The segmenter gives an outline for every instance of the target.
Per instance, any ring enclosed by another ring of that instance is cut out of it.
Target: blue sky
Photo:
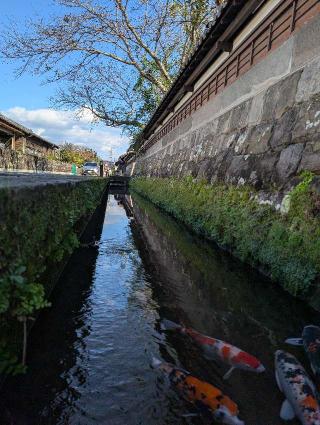
[[[110,156],[117,157],[127,149],[128,144],[126,138],[121,136],[121,130],[106,127],[102,124],[92,126],[90,116],[84,117],[79,120],[75,118],[73,113],[59,111],[52,109],[49,99],[55,93],[57,86],[44,84],[40,76],[25,75],[16,79],[14,75],[15,66],[11,63],[5,63],[0,61],[0,111],[6,115],[32,129],[52,141],[58,143],[65,141],[86,145],[96,150],[100,156],[110,160]],[[0,0],[0,32],[13,20],[24,26],[27,19],[59,13],[59,9],[52,0]]]

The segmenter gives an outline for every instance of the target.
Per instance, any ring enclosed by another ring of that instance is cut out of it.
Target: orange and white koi
[[[237,417],[239,413],[237,404],[232,401],[229,397],[225,395],[217,388],[212,385],[193,376],[188,372],[173,365],[154,358],[153,357],[152,366],[163,371],[169,378],[171,383],[182,396],[183,398],[191,403],[200,410],[210,414],[214,420],[224,424],[233,425],[244,425],[244,422]]]
[[[238,369],[261,373],[265,371],[265,368],[257,358],[250,354],[228,343],[221,340],[204,335],[191,328],[187,328],[168,320],[163,320],[160,327],[164,330],[176,330],[183,334],[187,335],[193,339],[202,349],[206,357],[212,360],[218,359],[231,366],[230,368],[223,378],[228,379],[231,375],[234,369]]]
[[[275,354],[275,370],[276,378],[279,388],[284,394],[286,398],[281,407],[280,416],[283,420],[290,420],[296,417],[300,420],[303,425],[320,425],[320,409],[317,397],[316,389],[313,383],[302,366],[294,356],[282,350],[278,350]]]

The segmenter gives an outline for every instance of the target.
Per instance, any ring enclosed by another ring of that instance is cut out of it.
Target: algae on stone
[[[21,332],[22,326],[19,322],[31,319],[39,309],[49,306],[46,300],[60,272],[63,261],[73,250],[78,244],[78,236],[90,216],[97,206],[106,187],[106,179],[93,179],[77,182],[42,186],[0,190],[0,325],[1,329],[0,338],[0,373],[9,372],[14,373],[23,370],[17,362],[21,349]]]
[[[320,196],[311,184],[313,177],[311,173],[306,173],[299,184],[293,189],[290,195],[290,209],[287,214],[282,214],[274,209],[271,205],[258,203],[256,199],[256,192],[252,187],[217,184],[210,185],[205,182],[198,182],[190,178],[181,179],[167,178],[145,178],[141,177],[133,179],[131,183],[132,189],[172,215],[197,233],[215,242],[231,252],[238,258],[264,271],[274,280],[279,282],[291,293],[296,296],[305,296],[320,274]]]

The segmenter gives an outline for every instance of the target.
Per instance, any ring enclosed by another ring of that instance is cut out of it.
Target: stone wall
[[[213,182],[222,181],[238,184],[250,183],[257,188],[286,187],[291,180],[303,170],[310,170],[320,175],[320,17],[317,16],[282,45],[207,104],[193,114],[137,158],[134,171],[135,175],[157,176],[161,177],[170,176],[182,177],[188,175]],[[129,174],[134,163],[132,161],[126,169]]]
[[[13,150],[0,145],[0,169],[8,170],[33,171],[43,171],[61,173],[71,173],[71,164],[66,163],[54,160],[50,160],[43,156],[32,155]]]

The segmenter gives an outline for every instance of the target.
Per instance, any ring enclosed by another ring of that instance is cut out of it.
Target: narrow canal
[[[194,375],[215,385],[232,398],[239,406],[241,419],[248,425],[277,425],[283,423],[278,416],[283,398],[276,385],[274,377],[273,356],[276,349],[283,348],[295,354],[306,364],[303,354],[298,348],[288,347],[282,343],[288,336],[299,336],[304,325],[319,322],[319,315],[299,301],[295,300],[248,267],[244,266],[217,248],[192,235],[182,226],[141,198],[127,195],[109,195],[98,248],[80,247],[73,255],[52,296],[52,307],[42,314],[31,332],[28,354],[29,369],[27,374],[7,380],[0,395],[1,424],[20,425],[79,425],[136,425],[193,424],[212,423],[198,417],[184,416],[196,411],[172,389],[160,371],[152,369],[150,365],[153,356],[183,367]],[[258,374],[236,370],[227,381],[221,379],[229,367],[206,359],[190,339],[178,333],[161,331],[160,324],[164,318],[189,326],[205,334],[225,340],[257,356],[266,367],[266,373]]]

